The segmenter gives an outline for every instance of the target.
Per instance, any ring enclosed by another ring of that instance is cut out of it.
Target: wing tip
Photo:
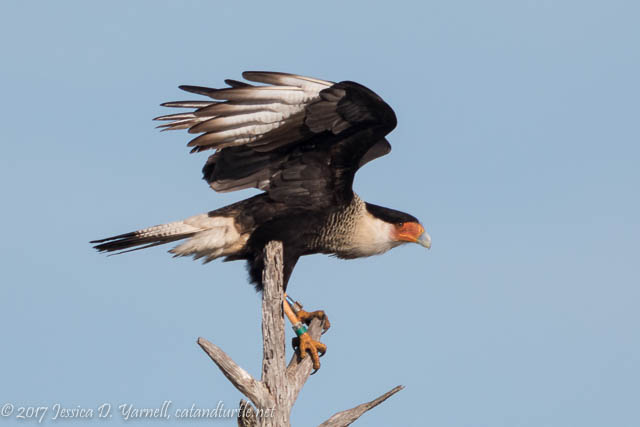
[[[207,96],[209,96],[214,93],[218,91],[218,89],[201,86],[191,85],[180,85],[179,88],[180,89],[187,92]]]

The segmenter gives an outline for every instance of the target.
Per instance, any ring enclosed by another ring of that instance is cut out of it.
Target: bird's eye
[[[399,224],[398,222],[397,227],[401,228],[405,225],[404,224],[403,222],[400,223]]]

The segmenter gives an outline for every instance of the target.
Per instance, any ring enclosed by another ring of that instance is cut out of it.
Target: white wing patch
[[[198,105],[198,109],[192,112],[162,116],[155,119],[171,122],[160,126],[166,130],[183,129],[188,128],[190,133],[203,133],[188,144],[194,151],[198,151],[250,144],[261,145],[267,134],[293,129],[300,124],[306,107],[320,99],[320,91],[332,86],[333,82],[326,81],[290,74],[270,72],[244,72],[243,77],[250,81],[267,84],[269,86],[254,86],[249,84],[221,89],[213,89],[191,86],[181,86],[184,90],[208,96],[213,99],[223,101],[198,104],[195,101],[173,102],[162,105],[189,108]],[[280,134],[280,140],[286,143],[288,139]]]

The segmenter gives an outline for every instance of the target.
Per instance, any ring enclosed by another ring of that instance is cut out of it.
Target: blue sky
[[[293,410],[293,425],[317,425],[335,412],[369,400],[400,383],[407,388],[360,420],[366,426],[638,426],[640,385],[640,267],[639,129],[640,67],[638,4],[630,1],[342,2],[153,2],[3,2],[0,7],[2,154],[0,161],[2,212],[0,315],[2,334],[0,405],[94,407],[102,403],[158,406],[170,399],[175,407],[235,405],[241,397],[194,342],[199,335],[217,343],[253,375],[260,374],[260,299],[248,284],[242,263],[201,263],[171,258],[163,247],[111,258],[92,252],[89,240],[190,216],[248,197],[253,192],[214,194],[199,177],[206,155],[188,155],[186,133],[158,133],[150,119],[166,112],[159,103],[184,98],[178,84],[217,85],[250,69],[285,71],[336,81],[353,79],[375,90],[396,110],[400,126],[389,136],[393,153],[366,166],[356,177],[355,190],[367,201],[409,212],[422,220],[434,240],[431,252],[415,245],[398,248],[381,257],[346,262],[322,256],[305,257],[294,270],[289,292],[309,308],[325,308],[334,326],[323,338],[329,349],[320,372],[309,380]],[[18,420],[9,416],[0,422],[9,426]],[[108,425],[126,424],[116,415]],[[235,425],[233,420],[216,420],[219,425]]]

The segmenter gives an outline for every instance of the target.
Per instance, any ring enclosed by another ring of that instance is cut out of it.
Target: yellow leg
[[[294,327],[299,329],[297,330],[298,338],[294,338],[293,342],[301,359],[305,358],[308,352],[311,356],[313,363],[313,368],[317,371],[320,367],[319,357],[326,352],[326,346],[318,341],[313,340],[302,323],[304,321],[298,317],[291,307],[286,298],[286,294],[285,293],[283,304],[284,310],[286,315]],[[308,317],[316,313],[321,313],[323,318],[325,319],[324,312],[319,312],[310,313],[304,312],[304,319],[309,322],[314,316]],[[323,329],[326,330],[328,326]]]

